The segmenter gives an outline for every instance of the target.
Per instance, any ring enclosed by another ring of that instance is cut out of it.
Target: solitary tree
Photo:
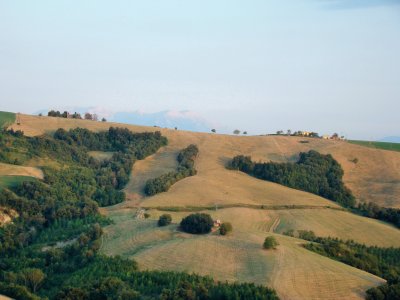
[[[92,120],[92,114],[91,114],[87,112],[86,114],[85,112],[84,119],[87,120]]]
[[[231,223],[227,222],[223,223],[222,223],[220,227],[220,233],[221,235],[225,235],[232,231],[232,227]]]
[[[275,247],[279,245],[275,238],[276,237],[270,236],[266,238],[263,244],[263,248],[266,249],[275,249],[277,248]]]
[[[247,131],[244,131],[243,134],[246,135],[247,135]]]
[[[170,224],[172,220],[172,218],[170,214],[164,214],[160,216],[158,222],[158,226],[166,226]]]
[[[240,134],[241,131],[237,129],[236,129],[232,132],[237,135]]]
[[[216,129],[212,129],[211,132],[216,133]]]
[[[101,121],[104,122],[108,121],[103,117]]]

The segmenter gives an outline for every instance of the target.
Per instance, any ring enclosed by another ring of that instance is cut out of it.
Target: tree
[[[292,132],[291,131],[289,128],[287,131],[287,135],[290,136]]]
[[[280,244],[276,241],[275,237],[271,236],[270,236],[266,238],[263,244],[263,248],[266,249],[276,249],[276,245],[277,246]]]
[[[232,132],[236,135],[240,134],[241,131],[237,129],[236,129]]]
[[[278,135],[282,135],[284,133],[283,130],[279,130],[275,133]]]
[[[92,120],[97,121],[98,121],[98,115],[96,114],[92,114]]]
[[[213,133],[216,133],[216,129],[211,129],[212,134]]]
[[[220,233],[221,235],[225,235],[232,231],[232,227],[231,223],[227,222],[225,222],[221,224],[220,229]]]
[[[164,214],[160,216],[158,222],[158,226],[166,226],[170,224],[172,220],[172,218],[170,214]]]
[[[180,226],[182,230],[188,233],[197,234],[201,234],[208,233],[211,231],[214,222],[209,214],[201,213],[195,213],[197,214],[192,214],[186,217],[181,221]]]
[[[84,119],[87,120],[92,120],[93,118],[92,114],[91,114],[87,112],[86,114],[85,112]]]
[[[247,135],[247,131],[244,131],[243,134],[246,135]]]
[[[33,293],[37,293],[36,292],[45,278],[45,275],[42,270],[34,268],[30,268],[28,269],[24,269],[22,272],[22,277],[25,283],[25,286],[29,287]]]
[[[101,120],[102,122],[106,122],[107,121],[106,118],[103,117]]]

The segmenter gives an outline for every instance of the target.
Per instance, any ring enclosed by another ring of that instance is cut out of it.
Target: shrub
[[[158,222],[158,226],[166,226],[170,224],[172,220],[172,218],[170,214],[164,214],[160,216]]]
[[[221,235],[225,235],[232,231],[232,227],[231,223],[227,222],[223,223],[222,223],[220,227],[220,233]]]
[[[210,215],[202,213],[195,213],[197,214],[192,214],[186,217],[181,221],[180,226],[182,230],[188,233],[196,234],[200,234],[209,233],[211,230],[213,226],[213,221]]]
[[[276,241],[275,237],[271,236],[266,238],[263,244],[263,248],[266,249],[276,249],[276,245],[277,246],[280,244]]]
[[[148,213],[144,213],[144,218],[146,219],[150,217],[150,214]]]

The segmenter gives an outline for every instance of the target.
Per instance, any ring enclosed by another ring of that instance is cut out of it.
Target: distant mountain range
[[[386,137],[378,141],[382,142],[385,142],[400,143],[400,136],[388,136],[390,137]]]

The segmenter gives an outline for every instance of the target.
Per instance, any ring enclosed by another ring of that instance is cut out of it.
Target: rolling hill
[[[130,181],[126,187],[127,201],[101,210],[115,222],[106,227],[101,251],[108,255],[120,255],[137,260],[141,269],[186,271],[206,275],[225,281],[245,281],[268,285],[276,289],[281,299],[359,299],[363,297],[366,289],[381,284],[383,280],[373,275],[306,250],[301,245],[304,241],[281,234],[288,230],[312,230],[318,235],[350,239],[370,245],[400,247],[400,230],[382,222],[357,216],[343,210],[335,203],[315,195],[257,179],[240,172],[226,169],[226,165],[233,156],[241,154],[250,155],[254,161],[275,161],[280,162],[295,161],[299,152],[313,149],[325,154],[330,153],[342,166],[345,172],[344,181],[360,201],[370,201],[386,207],[400,207],[400,172],[400,153],[364,147],[346,142],[281,136],[238,136],[220,135],[111,123],[20,115],[20,125],[13,124],[12,129],[24,131],[26,135],[32,136],[51,133],[59,128],[83,127],[95,131],[105,130],[112,126],[126,127],[135,132],[160,130],[169,140],[169,144],[150,157],[135,163]],[[196,163],[197,175],[180,180],[168,192],[145,198],[143,188],[147,179],[153,178],[175,169],[177,152],[190,144],[196,144],[200,151]],[[234,229],[231,235],[224,237],[214,234],[203,236],[193,236],[177,231],[177,224],[195,208],[209,213],[215,218],[231,222]],[[274,235],[280,244],[276,251],[266,251],[261,248],[263,239],[269,235]],[[156,227],[156,219],[166,211],[172,215],[174,225],[162,228]],[[149,220],[134,218],[138,207],[145,207],[150,215]],[[99,159],[107,157],[107,153],[94,153]],[[40,163],[31,163],[31,167],[37,167]]]

